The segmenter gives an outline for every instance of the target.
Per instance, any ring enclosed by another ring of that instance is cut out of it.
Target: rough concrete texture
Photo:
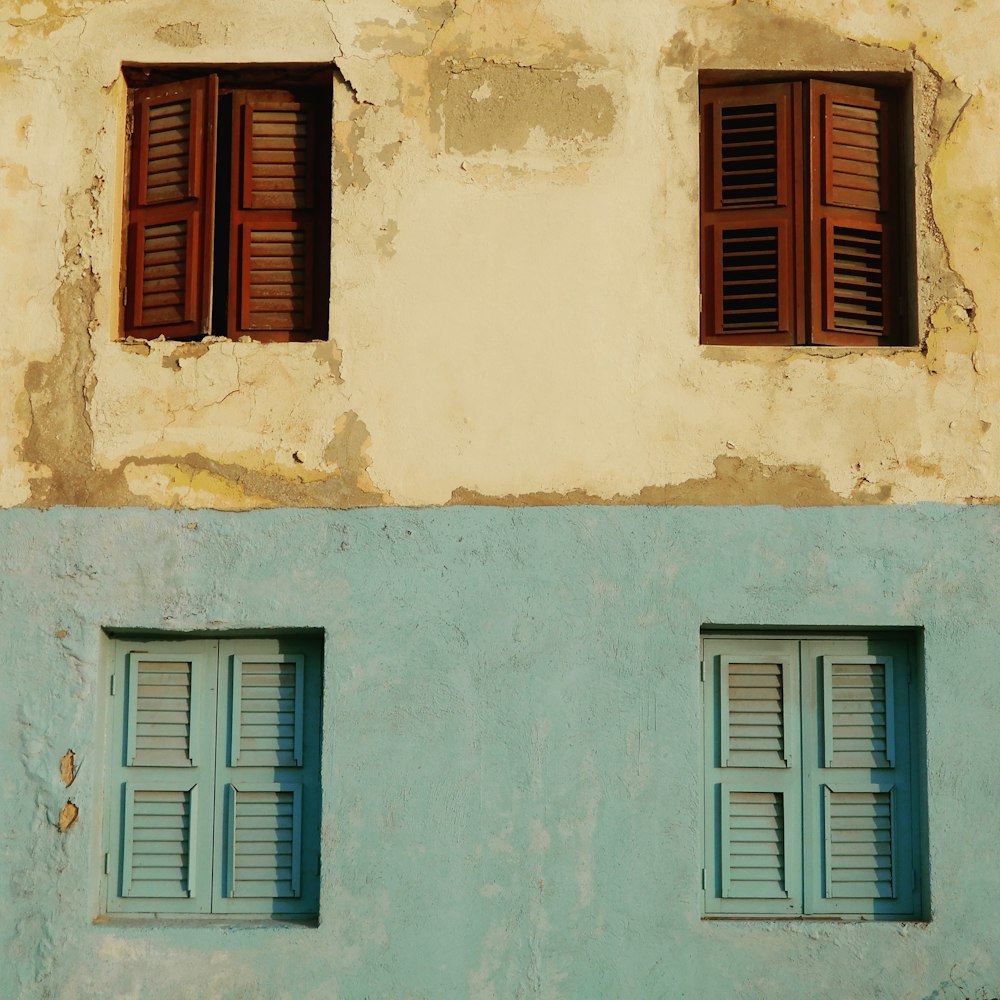
[[[234,514],[131,510],[7,511],[0,518],[0,705],[2,814],[0,818],[0,997],[21,1000],[376,998],[772,1000],[959,1000],[1000,991],[995,732],[1000,696],[996,651],[1000,643],[1000,508],[922,505],[827,509],[647,507],[620,508],[280,511]],[[702,920],[702,746],[697,640],[704,624],[923,627],[926,757],[928,924]],[[321,899],[319,928],[97,924],[106,744],[102,627],[182,631],[311,626],[325,629]]]
[[[5,305],[0,342],[0,506],[63,504],[208,507],[419,505],[469,498],[533,504],[537,497],[644,503],[793,502],[803,492],[832,502],[993,501],[1000,497],[998,347],[1000,246],[994,172],[1000,80],[1000,11],[995,4],[781,0],[642,0],[624,5],[577,0],[266,0],[244,3],[146,0],[7,0],[0,29],[0,223],[7,247],[1,279]],[[705,348],[698,346],[698,70],[896,71],[913,75],[917,347],[901,350]],[[123,344],[118,340],[125,117],[121,63],[336,63],[331,338],[324,344]]]

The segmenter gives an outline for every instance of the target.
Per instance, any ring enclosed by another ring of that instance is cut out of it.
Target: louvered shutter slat
[[[793,756],[792,747],[785,737],[791,688],[791,662],[783,658],[728,657],[723,656],[720,668],[721,722],[721,763],[723,767],[789,767]]]
[[[196,726],[200,708],[194,676],[196,660],[189,658],[172,659],[153,654],[129,653],[128,660],[127,764],[136,767],[193,767],[197,763],[193,749],[192,728]]]
[[[292,898],[300,896],[301,818],[301,786],[297,784],[249,785],[229,786],[229,826],[231,830],[229,848],[229,896],[243,898]]]
[[[785,816],[784,797],[780,792],[739,790],[723,786],[723,894],[730,898],[786,898],[788,894],[785,882]]]
[[[893,899],[897,896],[895,881],[895,846],[894,842],[895,798],[893,789],[878,790],[836,789],[826,786],[824,790],[824,806],[826,818],[826,896],[830,898]]]
[[[304,657],[295,655],[286,655],[273,657],[236,655],[233,664],[233,686],[231,766],[299,767],[302,763],[304,688]]]
[[[894,711],[894,667],[891,657],[855,656],[824,656],[823,662],[824,758],[826,767],[888,768],[893,766],[895,754]]]
[[[140,89],[134,92],[128,228],[126,335],[141,337],[189,337],[208,332],[209,326],[213,226],[215,121],[218,85],[215,75],[194,80]]]
[[[197,785],[187,788],[146,788],[126,786],[126,804],[124,822],[123,880],[122,895],[129,898],[180,899],[190,897],[195,879],[195,855],[192,831],[197,821],[196,804]]]

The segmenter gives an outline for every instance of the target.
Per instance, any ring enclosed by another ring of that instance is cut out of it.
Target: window
[[[701,192],[702,342],[706,344],[891,346],[908,343],[903,262],[908,251],[902,230],[905,185],[902,179],[900,90],[813,79],[738,86],[703,86],[701,90]]]
[[[317,641],[285,636],[266,639],[115,639],[112,650],[111,725],[104,863],[107,913],[153,916],[242,915],[306,918],[318,914],[320,798],[319,774],[321,651]]]
[[[860,919],[919,919],[921,909],[917,791],[921,760],[916,738],[915,642],[897,635],[823,637],[717,637],[703,639],[706,748],[706,814],[705,915],[846,917]]]
[[[188,71],[184,79],[175,72],[129,69],[130,111],[125,281],[123,293],[125,335],[142,338],[191,339],[208,334],[265,341],[307,340],[326,337],[329,289],[331,90],[329,70]]]

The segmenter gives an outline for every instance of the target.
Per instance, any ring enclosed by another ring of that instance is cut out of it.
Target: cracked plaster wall
[[[133,0],[5,2],[0,8],[0,229],[7,244],[0,281],[7,305],[0,330],[0,505],[332,506],[462,502],[846,503],[995,501],[1000,494],[998,347],[1000,232],[992,167],[1000,144],[1000,11],[994,4],[839,0],[819,8],[805,0],[600,3],[595,0],[412,0],[216,2]],[[913,75],[919,349],[880,351],[701,348],[697,342],[697,70],[701,69],[904,71]],[[285,345],[219,343],[127,345],[118,342],[124,102],[120,63],[336,62],[331,342]]]

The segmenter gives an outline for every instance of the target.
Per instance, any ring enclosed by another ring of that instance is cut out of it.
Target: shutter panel
[[[216,644],[203,640],[149,643],[139,650],[122,639],[115,644],[116,690],[113,705],[115,746],[109,766],[108,911],[131,913],[202,913],[210,911],[213,843],[212,812],[214,793],[214,707],[217,672]]]
[[[892,266],[899,256],[899,191],[894,189],[897,123],[891,98],[877,89],[813,80],[810,87],[811,140],[811,283],[812,341],[817,344],[874,345],[897,343],[900,325],[898,268]]]
[[[804,741],[816,743],[818,750],[804,771],[807,882],[806,911],[821,914],[843,913],[876,918],[918,916],[919,908],[913,774],[911,764],[912,707],[911,700],[912,657],[906,643],[859,637],[803,642],[803,702],[817,707],[804,717]]]
[[[702,90],[702,342],[724,344],[793,344],[797,310],[796,281],[800,218],[797,195],[795,141],[797,112],[794,97],[801,88],[796,84],[708,88]]]
[[[304,657],[291,655],[258,656],[238,655],[234,657],[233,679],[232,742],[231,766],[300,766],[302,762],[303,733]]]
[[[215,912],[308,915],[319,911],[319,830],[320,826],[319,737],[322,693],[321,666],[316,646],[290,640],[230,640],[220,644],[220,658],[228,675],[228,696],[219,702],[217,765],[218,781],[226,784],[226,794],[217,800],[216,857],[218,861]]]
[[[300,897],[302,832],[301,823],[301,786],[296,784],[229,785],[228,792],[229,868],[228,893],[230,897],[267,899]]]
[[[216,75],[134,91],[126,272],[125,335],[151,339],[162,335],[173,338],[195,337],[209,332],[211,305],[211,274],[214,206],[215,142],[218,84]]]
[[[311,92],[298,95],[282,91],[236,91],[233,96],[233,150],[232,213],[234,237],[230,254],[230,336],[252,335],[259,340],[306,339],[325,335],[328,294],[328,256],[320,250],[329,244],[329,102]]]
[[[798,749],[799,730],[797,641],[775,639],[717,638],[703,640],[705,697],[706,815],[705,909],[708,914],[764,914],[785,915],[801,912],[801,779]]]

